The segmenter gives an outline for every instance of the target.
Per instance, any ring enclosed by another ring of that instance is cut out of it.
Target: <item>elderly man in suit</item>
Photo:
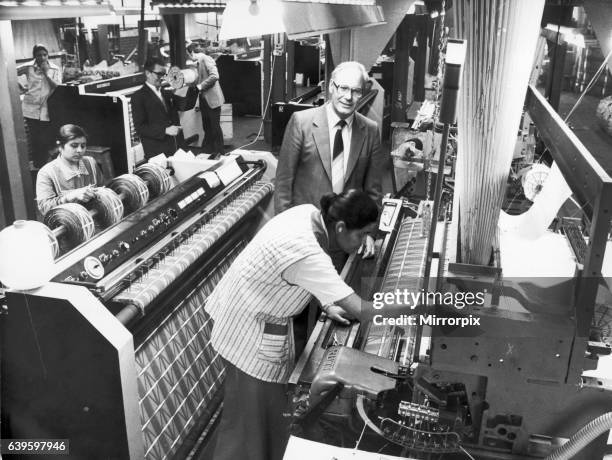
[[[381,197],[381,178],[388,159],[381,150],[377,124],[355,111],[369,77],[364,66],[357,62],[345,62],[338,65],[332,73],[329,85],[329,102],[323,106],[294,113],[286,128],[280,152],[276,176],[275,211],[279,213],[293,206],[308,203],[318,206],[321,196],[329,192],[339,193],[352,188],[366,191],[371,197],[378,201]],[[372,255],[374,248],[372,237],[368,236],[364,241],[364,257]]]
[[[204,139],[202,145],[203,150],[207,153],[215,155],[224,153],[223,133],[220,124],[221,108],[225,101],[224,96],[219,83],[219,75],[215,61],[212,57],[207,55],[199,48],[194,48],[193,59],[197,62],[198,76],[198,80],[197,87],[200,92],[200,108],[204,133]]]
[[[143,146],[146,159],[162,153],[169,155],[174,154],[178,148],[182,147],[184,142],[177,109],[177,102],[173,94],[161,90],[162,79],[166,74],[166,67],[160,59],[155,58],[145,62],[145,84],[131,96],[132,115],[135,127]]]

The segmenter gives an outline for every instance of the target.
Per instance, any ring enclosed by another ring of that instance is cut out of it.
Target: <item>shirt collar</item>
[[[317,209],[312,213],[311,218],[311,223],[314,235],[318,242],[321,247],[327,252],[330,245],[329,240],[329,236],[327,230],[321,211]]]
[[[78,171],[70,167],[70,165],[66,161],[59,157],[57,159],[58,166],[63,176],[66,181],[70,180],[75,177],[84,176],[88,176],[89,173],[83,161],[79,161],[79,166]]]
[[[328,122],[331,129],[335,128],[340,119],[336,113],[333,109],[331,103],[327,103],[326,107]],[[349,130],[352,126],[352,123],[355,117],[354,113],[344,120],[346,123]]]
[[[147,80],[145,83],[145,84],[157,94],[161,94],[161,90],[148,82]]]

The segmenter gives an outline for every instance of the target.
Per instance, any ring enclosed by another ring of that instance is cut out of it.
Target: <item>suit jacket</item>
[[[332,163],[327,115],[325,106],[301,111],[293,114],[286,128],[280,152],[276,174],[275,199],[275,211],[279,213],[293,206],[309,203],[320,208],[320,198],[325,194],[333,191],[331,176]],[[352,127],[351,142],[345,176],[344,191],[353,188],[365,191],[378,202],[382,195],[381,179],[389,159],[382,151],[376,122],[356,112]]]
[[[181,126],[177,110],[177,102],[173,95],[168,95],[166,91],[161,91],[166,103],[165,106],[152,89],[145,84],[131,96],[132,115],[135,128],[144,148],[145,158],[149,158],[161,153],[172,156],[178,148],[183,146],[183,136],[181,131],[176,137],[166,135],[165,128],[174,125]]]
[[[205,54],[197,54],[198,70],[198,82],[202,87],[201,94],[205,99],[209,106],[214,109],[223,105],[225,101],[224,96],[219,83],[219,75],[215,60],[211,57]]]

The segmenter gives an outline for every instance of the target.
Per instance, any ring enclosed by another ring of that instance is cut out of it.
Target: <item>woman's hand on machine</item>
[[[326,313],[329,318],[335,321],[344,325],[350,325],[350,315],[341,307],[333,304],[330,304],[322,306],[322,310]]]
[[[375,244],[374,239],[369,233],[363,236],[362,244],[358,250],[358,254],[362,254],[362,258],[366,259],[374,256],[375,252]]]
[[[87,202],[96,197],[95,187],[90,185],[73,190],[67,192],[64,196],[64,202]]]

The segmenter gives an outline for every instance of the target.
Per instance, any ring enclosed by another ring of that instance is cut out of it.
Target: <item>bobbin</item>
[[[155,198],[164,194],[170,190],[171,186],[171,181],[170,176],[167,170],[161,166],[153,163],[147,163],[140,166],[134,170],[134,174],[140,177],[146,184],[149,191],[149,195],[151,198]]]
[[[97,226],[103,229],[111,226],[117,223],[122,219],[124,211],[123,203],[118,195],[111,189],[104,187],[100,187],[96,189],[94,198],[85,204],[85,208],[92,210],[92,216]]]
[[[107,186],[120,196],[123,203],[124,211],[125,216],[143,207],[147,202],[149,198],[149,191],[144,181],[138,176],[134,174],[123,174],[112,180]]]
[[[75,203],[65,203],[57,206],[48,211],[44,217],[44,223],[48,228],[52,230],[54,235],[57,239],[60,250],[64,252],[73,248],[86,241],[93,236],[95,227],[93,218],[89,211],[82,205]]]

